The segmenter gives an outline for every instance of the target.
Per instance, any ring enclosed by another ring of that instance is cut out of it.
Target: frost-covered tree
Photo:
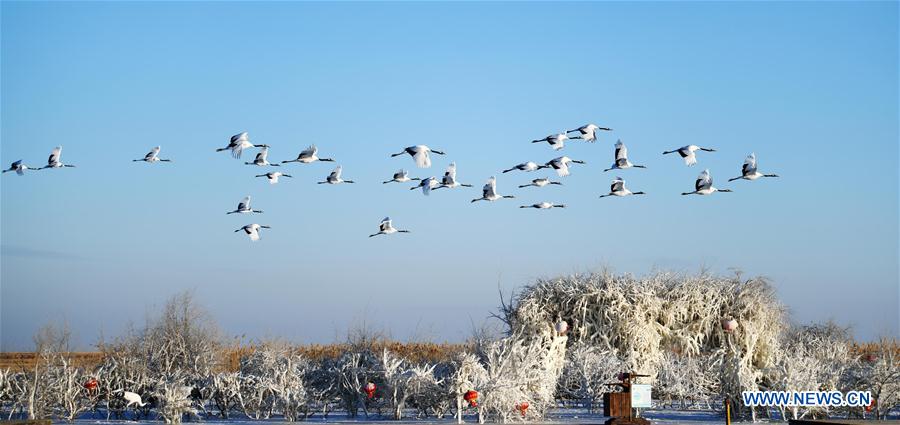
[[[220,359],[221,337],[219,329],[207,312],[194,301],[193,295],[189,292],[184,292],[170,298],[164,306],[162,314],[147,326],[141,342],[143,354],[150,369],[155,375],[166,376],[176,373],[185,373],[188,380],[200,380],[211,375]]]
[[[392,412],[393,419],[398,420],[402,419],[402,411],[405,406],[407,397],[407,382],[409,378],[406,367],[406,361],[383,348],[381,355],[377,358],[376,371],[379,376],[382,387],[382,397],[388,402]]]
[[[462,424],[464,413],[467,408],[467,403],[464,399],[465,394],[469,391],[478,391],[487,381],[487,373],[485,368],[474,354],[470,353],[460,353],[455,356],[451,362],[451,371],[448,379],[450,396],[455,399],[456,413],[457,423]]]
[[[186,415],[197,416],[197,410],[193,407],[190,397],[192,390],[191,386],[184,385],[185,377],[176,375],[168,378],[163,378],[154,384],[153,396],[156,401],[156,410],[158,415],[166,424],[180,424]]]
[[[54,363],[48,366],[47,377],[49,384],[46,389],[51,403],[57,412],[56,417],[60,417],[70,422],[76,419],[81,413],[90,410],[92,403],[84,386],[87,376],[81,368],[73,367],[70,360],[65,355],[61,354],[53,358]]]
[[[307,391],[309,402],[311,406],[318,406],[318,412],[322,413],[323,418],[327,418],[329,413],[340,403],[340,388],[338,384],[338,379],[334,371],[337,370],[334,359],[323,359],[312,366],[306,373],[305,380],[308,385]]]
[[[70,333],[67,327],[59,327],[49,324],[41,328],[34,336],[37,357],[28,377],[26,390],[22,395],[25,399],[23,405],[26,406],[28,419],[42,419],[62,416],[65,395],[59,393],[68,389],[65,388],[68,375],[72,372],[65,357],[69,351],[69,345]]]
[[[7,409],[12,413],[15,400],[18,398],[17,387],[15,384],[16,374],[12,373],[8,367],[7,369],[0,369],[0,415]]]
[[[665,352],[654,384],[654,394],[660,399],[662,403],[672,405],[677,401],[681,408],[702,403],[702,407],[710,409],[713,397],[719,394],[719,378],[713,365],[716,359],[710,355],[684,356],[674,352]]]
[[[241,376],[245,378],[247,383],[245,387],[249,392],[245,397],[253,400],[251,412],[253,416],[258,418],[262,415],[268,416],[264,411],[279,411],[287,421],[295,421],[308,415],[308,403],[307,388],[305,380],[310,363],[307,359],[296,353],[290,345],[282,342],[266,342],[256,347],[251,355],[241,363]]]
[[[441,420],[450,409],[451,399],[455,399],[447,383],[449,379],[449,365],[443,364],[419,364],[408,369],[406,383],[409,403],[416,408],[419,418],[428,417],[430,414]]]
[[[831,323],[821,325],[796,326],[786,331],[782,337],[781,349],[776,354],[774,365],[767,372],[770,382],[769,389],[781,391],[817,391],[846,390],[852,389],[844,386],[840,380],[852,363],[852,356],[850,352],[850,335],[848,330]],[[790,407],[790,415],[792,419],[800,419],[809,415],[829,416],[829,409],[825,407],[808,408]],[[786,418],[787,408],[781,407],[780,411],[782,418]]]
[[[27,373],[23,372],[12,372],[8,369],[0,374],[0,408],[9,410],[6,416],[7,420],[11,420],[17,412],[24,417],[25,408],[27,401],[27,396],[29,393],[29,378]]]
[[[664,359],[664,353],[675,347],[684,357],[708,356],[713,360],[709,366],[719,369],[719,396],[739,400],[741,391],[756,390],[764,378],[763,371],[772,365],[778,352],[785,315],[772,287],[762,278],[743,280],[740,276],[721,277],[708,274],[690,275],[659,273],[639,278],[603,272],[541,280],[526,287],[515,296],[512,302],[502,308],[502,316],[512,329],[521,330],[527,335],[541,334],[541,329],[558,319],[569,323],[569,344],[581,342],[613,353],[622,360],[629,371],[651,375],[655,380]],[[734,330],[723,327],[723,320],[733,320]]]
[[[890,412],[900,408],[900,349],[896,340],[884,338],[873,344],[872,350],[855,360],[852,366],[848,368],[846,379],[850,387],[862,391],[869,391],[875,400],[873,411],[876,419],[885,419]]]
[[[298,387],[303,391],[302,376],[303,359],[292,353],[290,348],[286,344],[273,342],[265,342],[253,348],[250,354],[241,360],[239,402],[242,410],[246,416],[255,419],[268,419],[277,409],[287,407],[291,414],[295,412],[293,391]]]
[[[589,413],[593,413],[593,404],[599,401],[608,388],[605,384],[616,381],[616,376],[624,370],[623,362],[611,352],[587,344],[579,343],[569,347],[566,356],[566,362],[558,386],[558,393],[566,398],[581,400],[587,408]]]
[[[367,396],[364,391],[364,387],[367,383],[378,380],[376,369],[377,358],[367,349],[363,351],[347,351],[332,365],[331,373],[335,380],[337,392],[349,417],[356,417],[361,408],[367,418],[368,416]]]
[[[502,422],[542,419],[547,409],[554,404],[556,386],[563,368],[565,356],[566,337],[554,333],[552,324],[548,322],[540,333],[524,335],[521,330],[514,330],[510,336],[499,340],[479,341],[476,351],[485,371],[484,379],[479,386],[482,395],[479,410],[479,422],[488,418]],[[527,411],[527,416],[523,417],[516,407],[523,403],[528,403],[530,407]]]
[[[212,375],[209,388],[211,392],[211,398],[219,414],[220,418],[224,419],[228,419],[232,410],[240,407],[241,393],[241,378],[239,372],[223,372]]]

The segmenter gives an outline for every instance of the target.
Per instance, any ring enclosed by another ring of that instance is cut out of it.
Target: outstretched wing
[[[445,176],[449,176],[452,180],[456,181],[456,166],[455,162],[451,162],[447,168],[445,174]]]
[[[250,196],[247,196],[241,200],[238,205],[237,210],[240,211],[248,210],[250,207]]]
[[[483,198],[493,198],[496,194],[496,178],[492,176],[488,179],[487,183],[483,186]]]
[[[707,189],[712,186],[712,179],[710,175],[708,170],[704,170],[698,177],[695,183],[695,190],[699,191],[703,189]]]
[[[441,183],[444,185],[450,186],[454,185],[456,177],[456,168],[455,163],[451,163],[447,168],[442,178]]]
[[[569,161],[568,157],[562,156],[564,157],[559,157],[551,161],[551,165],[557,172],[558,176],[563,177],[569,175],[568,163]]]
[[[342,166],[339,165],[332,171],[329,177],[331,179],[339,179],[342,173]]]
[[[158,146],[153,148],[150,152],[145,155],[145,160],[149,160],[156,157],[159,153],[160,151],[160,147]]]
[[[230,138],[230,144],[234,145],[244,141],[249,141],[249,136],[247,132],[243,132],[238,134],[234,135]]]
[[[750,175],[755,173],[757,169],[757,162],[756,158],[755,153],[751,153],[751,154],[747,156],[742,167],[742,174],[745,176]]]
[[[623,190],[624,188],[624,180],[623,180],[619,177],[617,177],[612,183],[610,188],[610,192],[618,192]]]
[[[310,158],[315,155],[316,155],[317,151],[317,147],[314,145],[310,145],[304,150],[299,154],[299,158],[302,159],[306,159]]]
[[[387,229],[391,227],[391,220],[389,217],[385,217],[381,222],[379,226],[380,231],[386,231]]]
[[[617,162],[622,159],[627,159],[627,148],[621,140],[619,140],[615,145],[615,158]]]
[[[267,158],[268,152],[268,147],[262,147],[260,151],[257,153],[256,157],[255,162],[265,162]]]
[[[48,159],[48,164],[52,164],[58,162],[59,162],[60,157],[61,153],[61,146],[57,146],[59,147],[54,148],[51,153]]]

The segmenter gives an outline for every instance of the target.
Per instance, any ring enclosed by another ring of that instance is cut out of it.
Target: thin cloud
[[[50,260],[85,260],[89,258],[76,254],[56,251],[36,249],[26,247],[2,244],[0,247],[0,256],[5,257],[11,257],[28,258]]]

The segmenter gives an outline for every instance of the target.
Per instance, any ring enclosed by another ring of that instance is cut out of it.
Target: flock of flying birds
[[[294,163],[335,162],[333,158],[319,158],[317,146],[313,145],[304,150],[294,159],[273,163],[268,162],[268,144],[252,144],[246,131],[231,137],[227,146],[217,149],[217,152],[230,151],[232,157],[239,159],[245,149],[260,148],[254,160],[244,164],[263,167],[279,167],[283,164]],[[402,169],[394,173],[391,179],[382,183],[395,183],[419,182],[409,190],[420,189],[425,196],[433,190],[473,186],[458,182],[455,162],[451,162],[442,177],[410,178],[408,172]],[[534,143],[548,143],[556,152],[563,148],[566,140],[578,139],[593,143],[597,140],[598,131],[613,131],[609,128],[589,124],[575,129],[531,141]],[[571,164],[586,164],[563,155],[542,164],[531,162],[520,163],[501,172],[506,173],[516,171],[532,172],[542,169],[553,169],[559,177],[569,176]],[[57,146],[51,153],[44,167],[31,167],[24,164],[22,160],[15,161],[3,173],[13,171],[22,177],[26,170],[41,170],[51,168],[76,167],[61,162],[62,146]],[[423,144],[406,148],[390,157],[410,155],[418,168],[431,168],[431,154],[446,155],[443,151],[435,150]],[[681,193],[684,195],[710,195],[716,192],[731,192],[731,189],[721,189],[714,187],[712,177],[706,168],[696,179],[693,191]],[[775,174],[763,174],[757,170],[756,154],[752,153],[744,161],[740,177],[729,178],[729,182],[740,179],[753,181],[763,177],[779,177]],[[629,162],[626,145],[619,139],[615,145],[615,161],[606,171],[647,167]],[[676,153],[682,157],[686,165],[691,166],[697,164],[697,151],[715,152],[715,149],[690,145],[662,153],[666,155]],[[496,178],[491,176],[482,189],[482,196],[470,201],[494,201],[515,196],[498,194]],[[609,193],[599,197],[639,195],[646,194],[641,191],[633,192],[625,186],[625,181],[619,176],[612,181]],[[368,237],[411,232],[393,227],[391,218],[387,217],[379,223],[379,231]],[[243,232],[253,241],[260,240],[259,230],[271,226],[252,223],[239,228],[234,232]],[[342,168],[339,164],[320,184],[332,184],[355,183],[342,177]],[[243,214],[264,213],[251,207],[249,195],[239,202],[236,209],[226,214]],[[132,161],[151,163],[172,161],[159,157],[160,147],[156,146],[142,158]],[[277,184],[280,178],[293,176],[279,171],[270,171],[255,177],[265,177],[270,184]],[[563,184],[546,178],[535,178],[528,184],[517,186],[521,188]],[[519,207],[541,209],[564,208],[564,204],[542,202]]]

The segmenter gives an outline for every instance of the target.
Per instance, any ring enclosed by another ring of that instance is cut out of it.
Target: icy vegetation
[[[98,344],[103,360],[87,368],[76,366],[69,360],[66,331],[47,326],[35,337],[37,360],[28,370],[0,370],[0,414],[5,418],[51,418],[69,421],[80,417],[144,419],[172,423],[200,419],[222,419],[299,421],[340,412],[350,418],[436,420],[454,418],[459,422],[532,422],[542,420],[554,408],[582,409],[587,414],[598,414],[604,392],[626,371],[650,375],[656,405],[661,408],[720,410],[727,398],[742,418],[885,417],[900,406],[900,349],[893,339],[863,346],[855,346],[848,330],[831,324],[791,326],[771,286],[763,279],[746,279],[736,276],[657,274],[641,277],[599,273],[536,281],[502,304],[496,315],[506,326],[501,336],[478,336],[440,361],[404,356],[380,344],[378,336],[363,332],[350,335],[341,352],[315,358],[307,357],[287,342],[269,340],[239,348],[226,346],[216,325],[187,293],[172,298],[158,317],[116,339]],[[740,405],[740,391],[753,390],[869,390],[878,401],[869,408],[748,409]],[[239,362],[227,368],[224,352],[239,353]]]

